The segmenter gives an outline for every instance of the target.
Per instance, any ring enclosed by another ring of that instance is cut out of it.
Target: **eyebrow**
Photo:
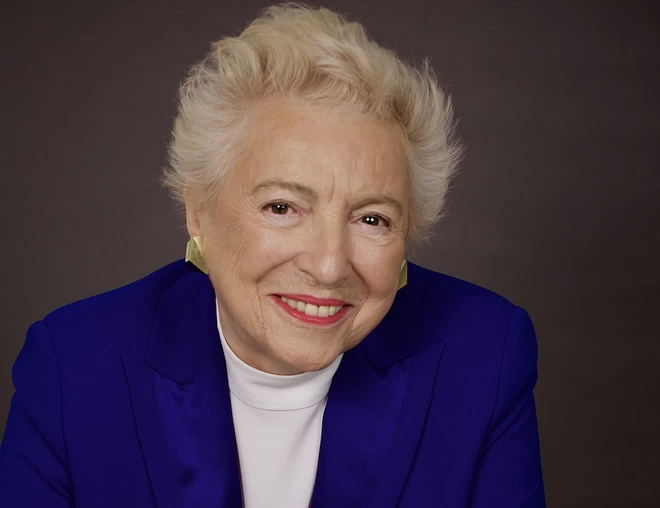
[[[403,207],[399,201],[392,197],[385,195],[386,196],[374,197],[368,197],[358,202],[354,208],[358,209],[368,205],[388,205],[393,207],[399,215],[403,215]]]
[[[311,188],[297,183],[280,180],[269,180],[259,184],[252,190],[252,194],[255,194],[260,191],[275,188],[283,189],[302,194],[304,194],[316,200],[318,196],[317,192]]]
[[[306,195],[315,200],[318,200],[318,193],[310,187],[299,184],[299,183],[281,180],[268,180],[257,185],[252,191],[253,195],[262,190],[274,189],[283,189]],[[393,207],[399,215],[403,215],[403,206],[398,200],[388,195],[380,196],[366,197],[355,204],[354,208],[358,209],[370,205],[388,205]]]

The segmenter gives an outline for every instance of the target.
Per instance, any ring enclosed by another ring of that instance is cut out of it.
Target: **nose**
[[[314,229],[305,242],[304,249],[297,258],[297,267],[311,278],[315,284],[329,287],[338,286],[348,278],[351,270],[350,252],[351,248],[350,241],[345,224],[327,217],[323,219],[315,221]]]

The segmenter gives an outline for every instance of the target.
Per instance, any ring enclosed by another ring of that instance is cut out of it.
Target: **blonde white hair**
[[[324,8],[317,9],[297,4],[270,6],[238,36],[224,38],[212,44],[211,50],[203,60],[194,66],[180,88],[178,111],[174,124],[164,181],[177,201],[185,206],[202,206],[214,200],[226,172],[237,162],[249,123],[249,109],[256,99],[276,94],[298,98],[323,106],[336,107],[397,124],[401,130],[408,160],[412,194],[410,216],[410,236],[415,239],[424,239],[442,215],[449,182],[456,169],[461,150],[453,135],[452,110],[450,100],[441,90],[427,62],[419,70],[406,64],[389,51],[368,38],[362,26]],[[184,189],[196,189],[195,193],[187,192],[184,200]]]

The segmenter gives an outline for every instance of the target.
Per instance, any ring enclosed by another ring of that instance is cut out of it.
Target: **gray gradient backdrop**
[[[423,265],[491,288],[529,310],[536,326],[540,350],[540,380],[536,390],[547,495],[550,507],[660,507],[660,351],[658,325],[660,302],[659,244],[660,176],[658,171],[660,46],[660,2],[530,2],[361,0],[325,2],[361,20],[376,39],[408,59],[429,56],[443,83],[451,90],[468,154],[450,195],[450,214],[438,228],[434,243],[418,251],[415,259]],[[134,2],[4,2],[0,11],[2,42],[0,185],[1,241],[0,432],[3,428],[12,392],[10,369],[30,324],[58,306],[132,281],[183,255],[186,238],[181,220],[158,183],[175,106],[174,93],[188,66],[205,54],[209,42],[244,25],[265,2],[240,1]]]

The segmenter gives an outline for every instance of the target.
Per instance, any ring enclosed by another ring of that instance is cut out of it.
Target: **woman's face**
[[[401,135],[395,126],[380,121],[341,114],[333,110],[289,103],[273,98],[260,102],[254,111],[244,155],[227,175],[215,204],[206,209],[187,209],[189,233],[204,236],[204,254],[218,302],[221,324],[228,344],[243,361],[260,370],[277,374],[292,374],[325,368],[340,354],[356,345],[384,318],[395,296],[408,228],[410,190]]]

